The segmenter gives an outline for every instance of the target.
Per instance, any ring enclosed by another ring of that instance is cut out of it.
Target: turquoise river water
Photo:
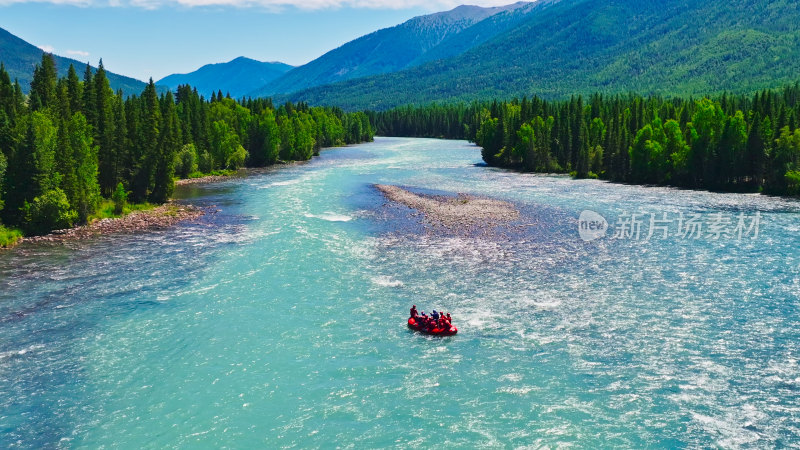
[[[800,203],[754,195],[721,194],[571,180],[565,177],[520,174],[481,166],[479,148],[461,141],[379,138],[372,144],[326,150],[312,162],[282,167],[220,183],[178,188],[177,199],[217,211],[167,230],[108,236],[65,244],[26,244],[0,255],[0,447],[44,448],[281,447],[569,447],[779,447],[800,445]],[[394,184],[430,194],[474,193],[510,201],[522,212],[519,220],[490,232],[453,233],[425,223],[410,209],[386,202],[374,183]],[[633,212],[648,214],[698,215],[709,232],[718,218],[745,219],[744,237],[666,235],[612,238],[617,222]],[[447,339],[426,337],[408,331],[405,321],[412,302],[425,311],[435,308],[451,311],[460,334]],[[584,209],[598,212],[612,229],[606,237],[586,243],[578,234],[578,217]]]

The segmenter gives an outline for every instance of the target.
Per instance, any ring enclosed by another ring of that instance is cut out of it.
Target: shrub
[[[46,192],[39,196],[34,198],[33,202],[24,206],[25,214],[25,225],[26,231],[32,234],[44,234],[52,230],[68,228],[72,227],[78,217],[78,213],[71,208],[65,193],[59,187]]]
[[[123,184],[120,182],[117,186],[115,191],[112,196],[112,199],[114,203],[114,215],[120,215],[122,214],[127,203],[127,197],[128,195],[124,188]]]
[[[198,163],[198,170],[203,173],[208,173],[212,171],[213,163],[213,158],[207,150],[205,150],[199,154]]]
[[[800,171],[795,171],[791,170],[786,172],[785,179],[787,186],[786,194],[794,196],[800,195]]]
[[[227,162],[227,169],[237,169],[243,167],[245,162],[248,155],[247,151],[246,151],[240,144],[237,149],[232,153]]]
[[[19,230],[6,228],[0,224],[0,248],[4,248],[13,246],[22,236],[22,234]]]
[[[175,174],[184,179],[189,177],[189,175],[198,170],[198,160],[196,148],[194,144],[186,144],[176,156],[175,161]]]

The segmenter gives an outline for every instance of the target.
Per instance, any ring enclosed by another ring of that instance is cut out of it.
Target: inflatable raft
[[[420,326],[414,318],[408,318],[408,327],[412,329],[421,333],[426,334],[437,336],[450,336],[455,335],[458,331],[456,327],[451,325],[449,329],[441,328],[435,328],[431,330],[425,329]]]

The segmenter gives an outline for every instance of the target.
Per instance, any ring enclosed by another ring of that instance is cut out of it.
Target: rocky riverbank
[[[25,237],[19,242],[58,242],[83,239],[93,236],[106,234],[164,228],[172,226],[183,221],[196,219],[205,214],[205,209],[189,205],[180,205],[173,203],[168,203],[152,209],[143,211],[135,211],[125,216],[118,218],[111,218],[99,220],[83,226],[62,230],[57,230],[47,235],[41,236]]]
[[[510,203],[494,199],[479,197],[463,194],[459,194],[455,197],[419,195],[402,188],[390,185],[374,185],[388,199],[419,211],[424,214],[428,222],[435,225],[440,225],[455,231],[463,231],[489,227],[512,221],[519,218],[519,211]]]
[[[212,175],[195,178],[179,179],[175,181],[175,186],[198,184],[212,183],[215,182],[229,180],[238,173],[234,173],[229,175]]]

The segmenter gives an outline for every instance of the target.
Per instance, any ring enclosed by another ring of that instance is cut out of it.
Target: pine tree
[[[158,154],[156,157],[153,192],[150,195],[150,201],[156,203],[163,203],[167,201],[172,194],[174,187],[174,172],[175,158],[180,144],[180,140],[178,120],[173,97],[171,92],[167,92],[166,96],[162,98],[161,102],[163,106],[161,112],[161,125],[159,129],[159,138],[160,146]]]
[[[74,161],[74,167],[76,178],[76,189],[73,198],[69,198],[70,203],[77,212],[79,222],[85,223],[88,217],[96,210],[100,200],[100,188],[98,182],[98,162],[97,149],[92,144],[92,135],[91,128],[82,113],[78,112],[74,114],[68,125],[69,143]]]
[[[131,140],[129,136],[128,123],[123,93],[120,89],[113,99],[114,138],[113,138],[116,172],[117,184],[121,181],[130,179],[131,144]]]
[[[29,101],[30,107],[32,111],[37,111],[41,109],[46,108],[54,104],[56,100],[56,91],[57,75],[55,61],[51,53],[42,53],[41,65],[37,65],[34,70]]]
[[[68,70],[68,73],[66,81],[69,106],[69,112],[70,116],[75,113],[81,111],[82,107],[83,92],[81,82],[73,65],[71,64]]]
[[[7,168],[7,160],[3,152],[0,152],[0,212],[2,212],[4,205],[3,197],[4,193],[5,183],[5,175]]]
[[[93,82],[95,109],[94,141],[98,148],[99,174],[101,192],[108,197],[112,194],[118,181],[118,157],[116,151],[114,125],[114,95],[109,82],[101,59],[94,77]]]
[[[159,141],[161,120],[160,105],[152,78],[142,94],[142,119],[139,125],[140,129],[139,144],[140,153],[135,162],[135,171],[132,182],[132,194],[134,202],[141,202],[147,199],[152,187],[155,165],[158,160],[160,145]]]
[[[49,116],[41,112],[35,112],[31,114],[28,132],[27,145],[27,150],[32,161],[32,196],[37,196],[59,187],[60,177],[56,170],[55,154],[57,143],[57,135],[58,129]]]
[[[96,110],[97,106],[95,85],[93,81],[94,76],[91,66],[87,63],[84,73],[83,86],[82,111],[90,126],[95,127],[97,122],[96,117]]]

